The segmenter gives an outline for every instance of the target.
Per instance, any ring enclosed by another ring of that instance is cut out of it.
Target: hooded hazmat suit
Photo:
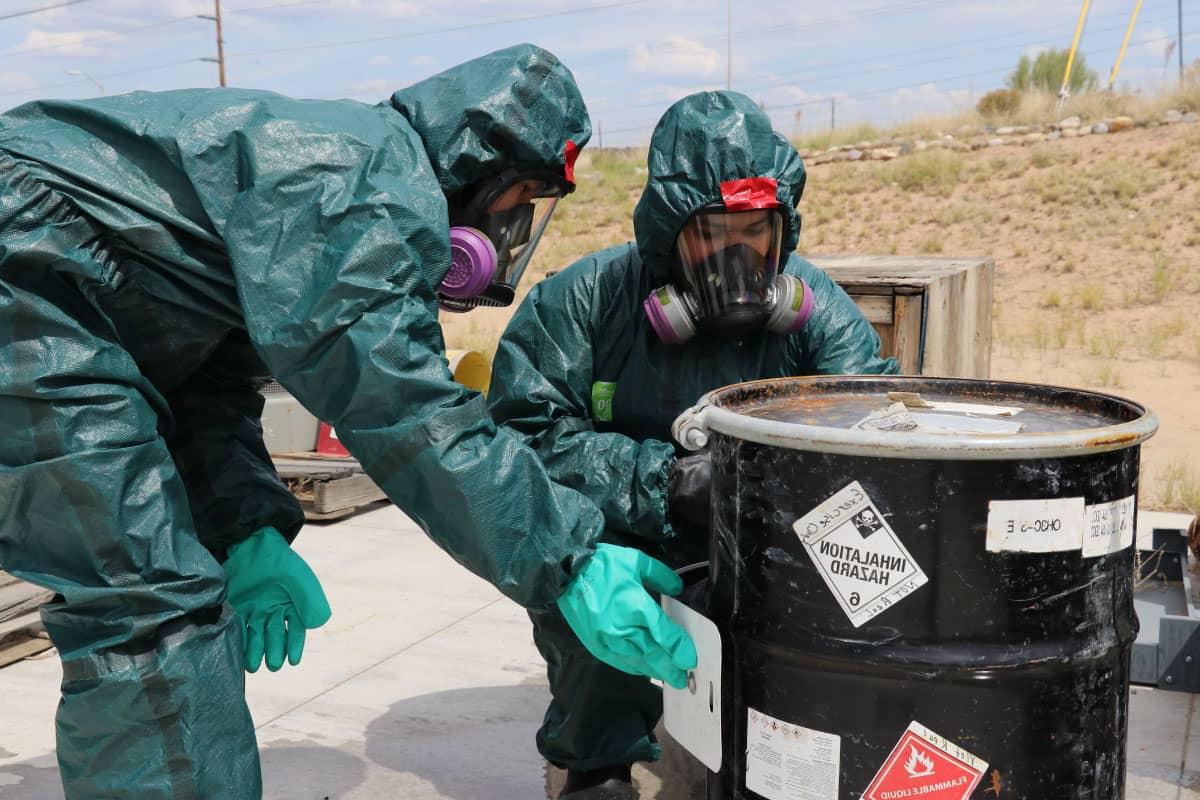
[[[221,562],[229,547],[266,525],[293,539],[304,520],[297,503],[278,479],[261,439],[259,379],[272,374],[313,414],[336,425],[339,437],[388,496],[458,560],[526,607],[551,606],[602,530],[601,514],[575,492],[552,485],[537,457],[514,434],[496,430],[482,398],[453,382],[444,359],[436,288],[450,266],[446,197],[509,166],[553,169],[570,181],[573,155],[591,135],[587,112],[571,75],[551,54],[526,44],[490,54],[420,82],[375,107],[348,101],[302,101],[256,90],[188,90],[26,104],[0,116],[0,568],[58,593],[42,616],[63,661],[62,699],[57,718],[59,764],[69,798],[255,798],[262,792],[254,732],[245,704],[240,632],[226,598]]]
[[[636,241],[589,255],[532,289],[502,336],[494,366],[488,403],[498,423],[520,434],[536,448],[553,480],[584,494],[603,511],[606,529],[604,541],[639,548],[676,566],[706,559],[706,531],[675,531],[668,522],[667,484],[678,451],[671,441],[671,422],[707,391],[736,382],[796,375],[896,372],[896,361],[879,357],[879,338],[850,298],[829,277],[795,254],[801,221],[795,209],[805,185],[805,171],[797,153],[749,98],[729,91],[694,94],[672,105],[659,123],[649,145],[647,184],[633,215]],[[815,311],[801,331],[785,336],[762,331],[736,339],[698,338],[677,346],[660,341],[643,311],[643,301],[655,288],[669,283],[677,234],[695,211],[722,200],[721,183],[756,177],[772,178],[784,213],[783,252],[787,254],[785,273],[803,278],[815,296]],[[536,742],[544,757],[559,766],[582,771],[659,757],[652,731],[661,715],[661,693],[647,680],[615,670],[590,656],[557,613],[533,611],[535,641],[546,660],[553,698]]]

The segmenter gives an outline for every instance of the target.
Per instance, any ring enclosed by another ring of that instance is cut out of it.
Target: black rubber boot
[[[632,785],[630,765],[619,765],[593,770],[568,770],[565,786],[559,796],[559,800],[637,800],[637,794]]]

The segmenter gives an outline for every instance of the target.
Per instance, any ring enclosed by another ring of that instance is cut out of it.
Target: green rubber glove
[[[646,589],[670,595],[677,595],[684,587],[679,576],[664,564],[636,549],[599,543],[595,553],[573,579],[557,602],[558,607],[581,642],[596,658],[624,672],[657,678],[676,688],[684,688],[688,671],[696,666],[697,654],[693,643],[685,631],[669,619]]]
[[[275,528],[267,527],[257,531],[247,539],[231,547],[224,568],[228,580],[227,598],[244,624],[245,664],[247,672],[256,673],[265,655],[268,669],[275,672],[283,666],[285,655],[293,666],[300,664],[307,630],[320,627],[329,620],[332,612],[316,575]]]

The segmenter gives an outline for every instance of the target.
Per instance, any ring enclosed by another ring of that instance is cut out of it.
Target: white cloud
[[[417,55],[411,59],[410,63],[415,66],[428,66],[434,64],[435,62],[433,58],[425,55]]]
[[[387,66],[393,64],[392,59],[388,56],[380,54],[374,56],[369,59],[368,64],[372,66]]]
[[[724,60],[722,55],[699,41],[676,35],[668,35],[662,43],[652,47],[644,44],[637,45],[632,52],[631,66],[635,72],[652,75],[684,77],[707,77],[715,74],[723,64]]]
[[[1036,60],[1039,55],[1050,50],[1047,46],[1039,44],[1031,45],[1023,49],[1021,54],[1032,61]]]
[[[364,12],[378,16],[389,17],[408,17],[417,16],[428,13],[429,9],[422,8],[420,4],[406,0],[335,0],[333,7],[338,10],[345,12]]]
[[[24,73],[8,71],[10,72],[0,72],[0,91],[7,93],[15,93],[29,90],[37,84],[29,75]]]
[[[350,98],[364,102],[376,103],[392,95],[400,86],[395,80],[381,79],[374,79],[355,83],[350,88]]]
[[[1158,28],[1153,28],[1142,32],[1138,40],[1140,46],[1147,55],[1160,60],[1165,59],[1169,54],[1174,52],[1175,36],[1164,29]]]
[[[103,37],[104,46],[109,46],[118,41],[118,37],[114,37],[112,31],[100,29],[67,31],[48,31],[35,28],[28,33],[23,41],[9,52],[16,52],[52,48],[55,55],[87,56],[98,55],[101,51],[100,47],[85,40]]]
[[[966,89],[939,89],[935,83],[925,83],[916,88],[903,88],[889,94],[882,103],[893,111],[892,121],[906,120],[921,116],[947,114],[962,110],[970,104],[970,95]]]
[[[152,9],[171,17],[204,14],[210,15],[214,13],[214,4],[205,0],[169,0],[152,4]]]

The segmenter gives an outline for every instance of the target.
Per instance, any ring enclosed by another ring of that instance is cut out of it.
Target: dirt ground
[[[1200,124],[1164,126],[1021,146],[994,147],[967,153],[932,150],[881,163],[843,162],[811,167],[801,209],[804,221],[800,253],[929,254],[990,257],[996,262],[992,373],[995,378],[1089,388],[1124,396],[1147,405],[1160,418],[1160,433],[1143,448],[1143,507],[1195,511],[1200,503],[1200,250]],[[564,203],[532,267],[535,272],[560,269],[585,253],[632,238],[630,216],[644,178],[642,153],[603,151],[583,157],[577,167],[581,189]],[[510,310],[444,317],[448,346],[492,352]]]

